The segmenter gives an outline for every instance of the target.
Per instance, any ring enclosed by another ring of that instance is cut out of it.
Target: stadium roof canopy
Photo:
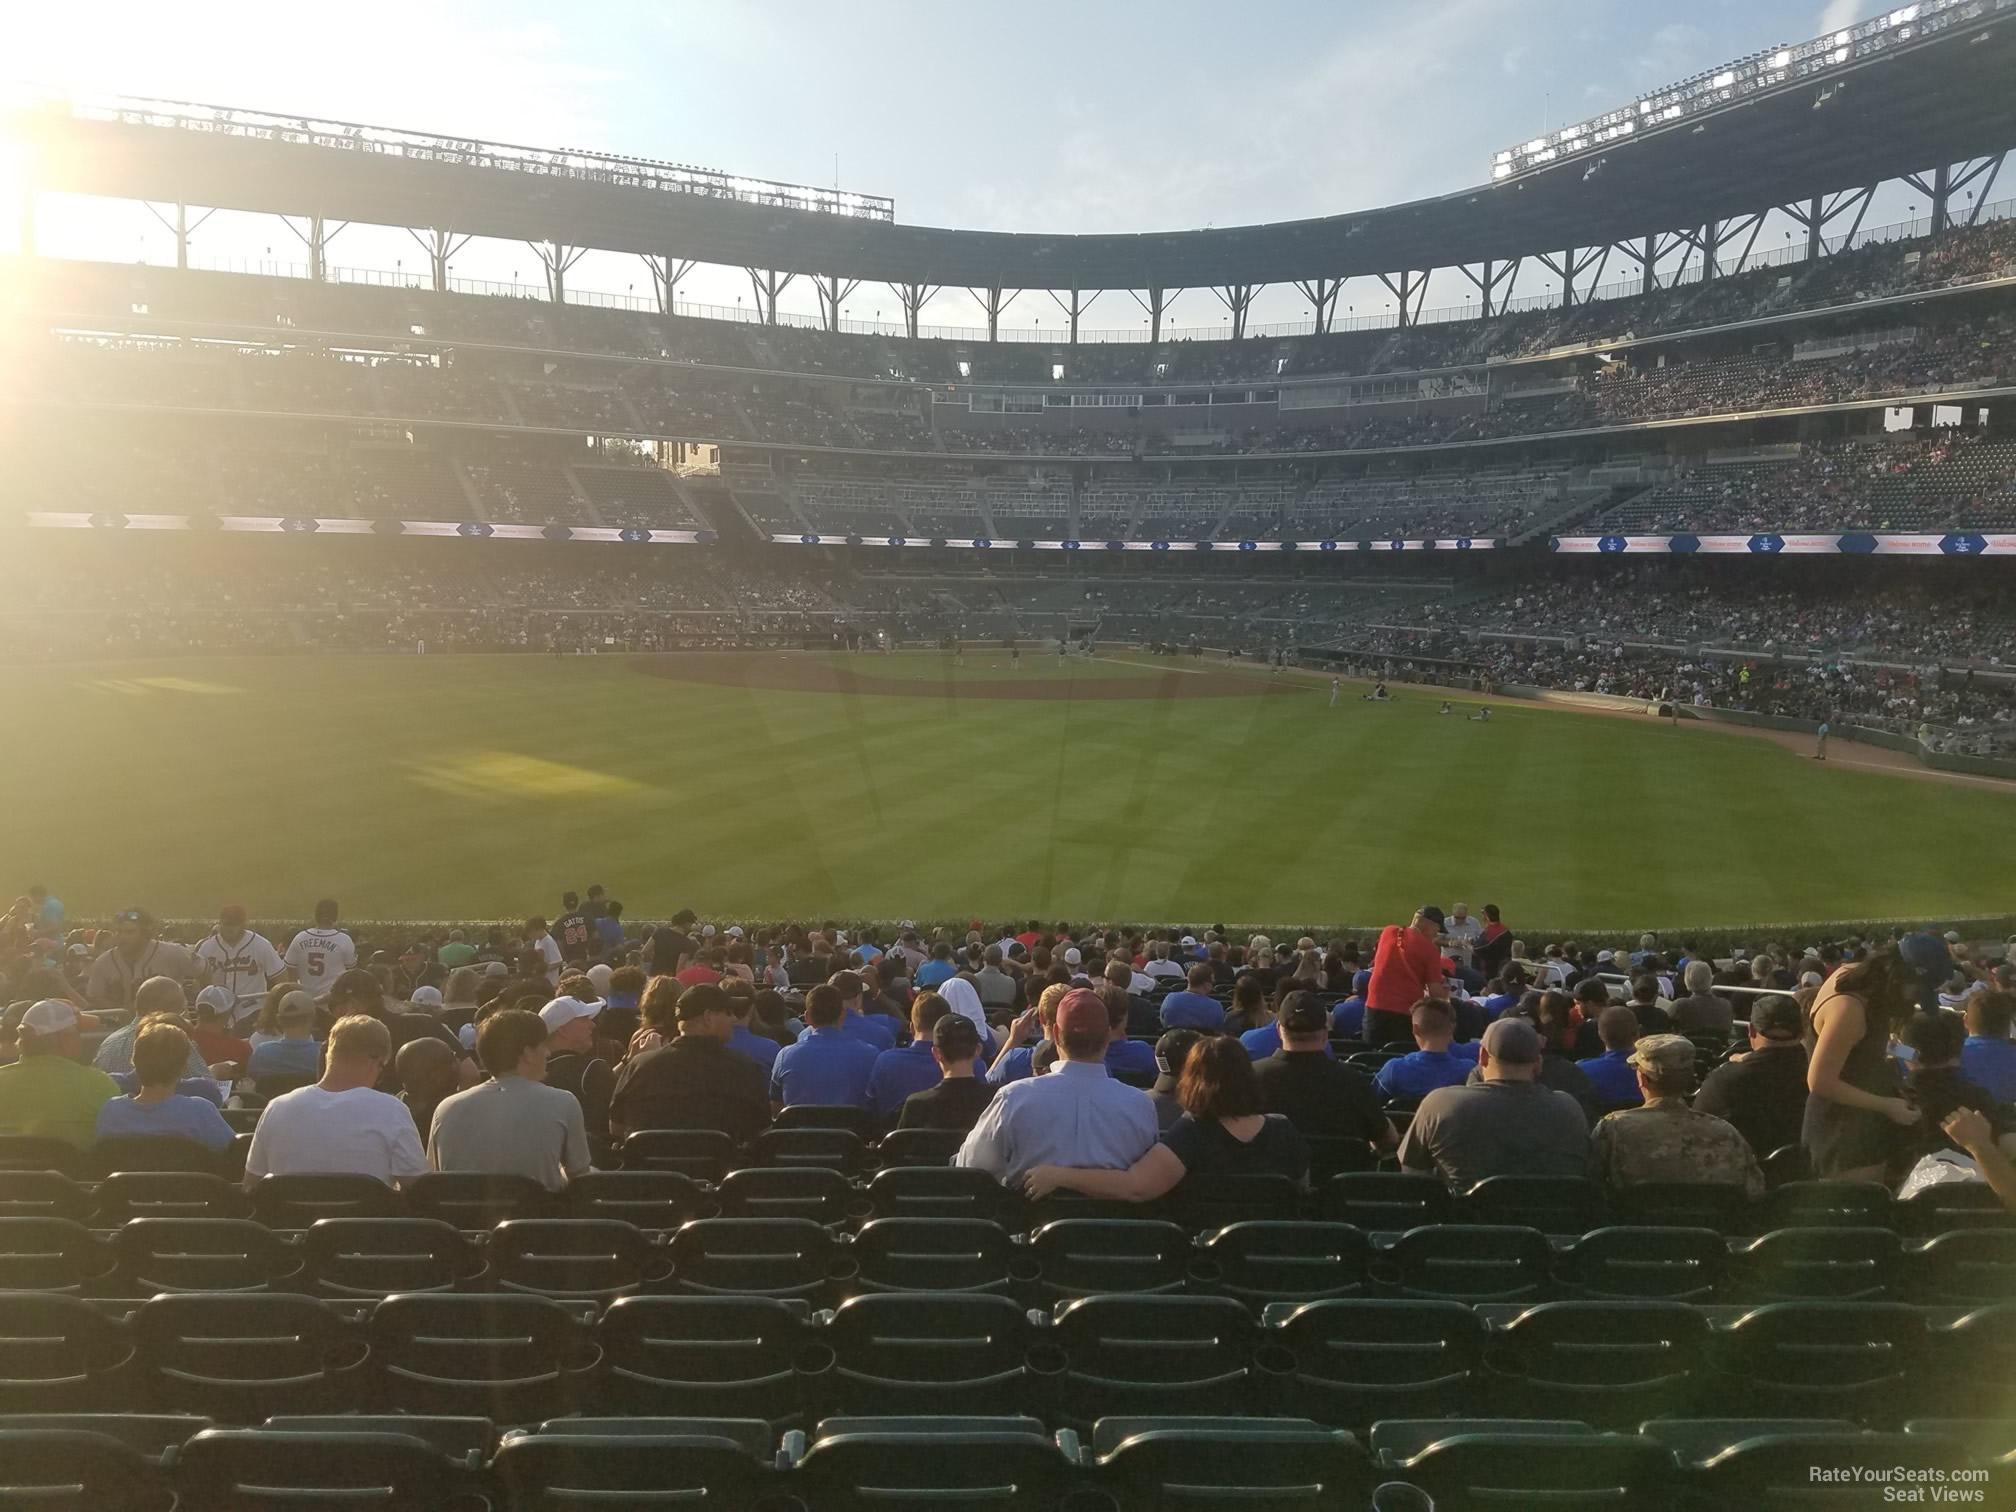
[[[886,201],[853,195],[809,209],[787,196],[697,191],[633,160],[493,147],[359,128],[276,129],[193,108],[176,120],[162,107],[124,112],[41,104],[14,111],[13,126],[30,142],[37,186],[49,190],[418,228],[900,285],[1097,290],[1253,285],[1444,267],[1614,244],[1763,211],[2016,147],[2016,0],[1929,0],[1856,27],[1854,45],[1807,68],[1749,77],[1741,90],[1698,89],[1684,112],[1588,150],[1518,169],[1473,190],[1362,212],[1298,221],[1194,231],[1079,235],[981,232],[897,224]]]

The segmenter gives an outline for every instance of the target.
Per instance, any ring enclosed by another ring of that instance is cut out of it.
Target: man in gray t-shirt
[[[468,1171],[529,1176],[553,1192],[589,1169],[590,1160],[581,1102],[569,1092],[543,1084],[547,1031],[539,1015],[516,1009],[493,1014],[477,1028],[477,1055],[494,1079],[444,1099],[434,1111],[427,1151],[429,1165],[435,1171]]]
[[[1452,1188],[1460,1191],[1487,1177],[1506,1174],[1565,1176],[1587,1175],[1590,1159],[1589,1123],[1579,1103],[1570,1095],[1552,1090],[1537,1082],[1543,1047],[1538,1031],[1523,1019],[1503,1018],[1488,1027],[1479,1046],[1480,1083],[1439,1088],[1424,1097],[1398,1153],[1403,1169],[1437,1171]]]

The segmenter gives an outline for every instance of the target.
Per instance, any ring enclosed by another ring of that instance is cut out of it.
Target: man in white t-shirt
[[[541,916],[531,916],[525,920],[523,941],[525,949],[536,954],[544,962],[549,985],[557,987],[563,963],[562,950],[550,932],[545,919]]]
[[[336,978],[356,965],[356,948],[351,936],[335,927],[338,916],[338,906],[334,899],[324,899],[316,904],[315,925],[298,933],[289,946],[283,961],[313,998],[324,996]]]
[[[1466,903],[1457,902],[1443,927],[1446,949],[1459,965],[1470,966],[1475,948],[1482,941],[1483,929],[1481,922],[1469,914]]]
[[[245,1185],[249,1188],[268,1175],[319,1172],[364,1173],[395,1187],[409,1182],[428,1168],[414,1116],[398,1098],[373,1089],[392,1054],[391,1035],[383,1022],[360,1014],[337,1019],[327,1039],[324,1074],[316,1084],[283,1094],[267,1104],[254,1131],[246,1163]]]
[[[246,909],[240,904],[227,904],[220,910],[217,928],[194,948],[194,957],[206,985],[219,987],[229,994],[234,1004],[233,1020],[257,1013],[269,988],[287,969],[278,951],[265,937],[248,929]]]
[[[1151,979],[1163,979],[1180,982],[1187,975],[1187,967],[1170,959],[1170,948],[1167,942],[1157,940],[1149,948],[1149,957],[1142,972]]]

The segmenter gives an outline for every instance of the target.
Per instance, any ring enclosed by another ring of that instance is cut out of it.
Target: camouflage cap
[[[1695,1045],[1684,1036],[1673,1034],[1657,1034],[1639,1038],[1629,1059],[1630,1064],[1659,1073],[1676,1073],[1693,1070],[1696,1052]]]

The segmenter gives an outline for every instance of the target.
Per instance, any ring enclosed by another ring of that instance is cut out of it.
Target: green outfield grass
[[[715,918],[805,916],[1364,922],[1404,917],[1422,901],[1501,902],[1510,921],[1590,928],[1956,915],[2008,908],[2016,793],[1826,766],[1744,735],[1500,703],[1490,726],[1438,715],[1432,695],[1331,709],[1321,683],[1286,696],[1121,697],[1123,679],[1166,675],[1160,667],[1073,662],[1068,697],[1013,700],[988,696],[1007,671],[1005,652],[973,646],[962,670],[937,652],[835,659],[866,677],[918,682],[917,696],[779,691],[645,676],[628,657],[245,658],[0,669],[0,705],[12,711],[0,829],[6,891],[42,880],[80,916],[138,903],[170,916],[204,915],[235,899],[261,917],[298,918],[325,892],[356,917],[490,918],[554,909],[561,890],[600,881],[640,920],[690,905]],[[1058,679],[1054,654],[1029,652],[1023,679]]]

